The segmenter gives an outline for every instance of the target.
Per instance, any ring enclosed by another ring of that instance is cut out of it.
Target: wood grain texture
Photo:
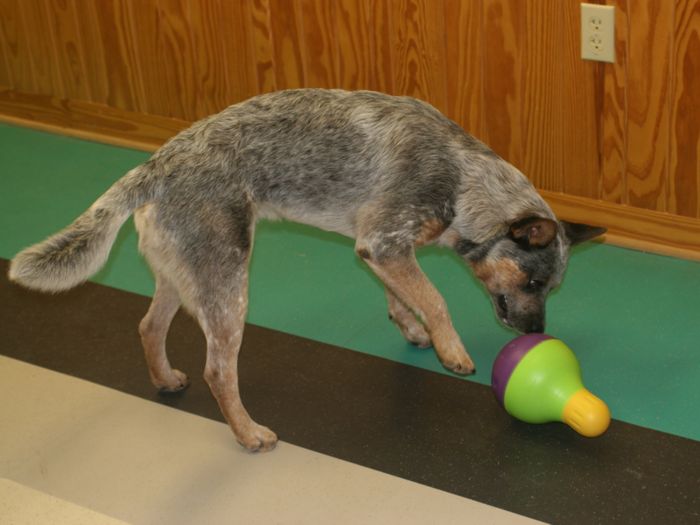
[[[234,32],[237,28],[225,26],[222,22],[222,12],[219,0],[210,0],[209,2],[189,1],[189,31],[192,37],[193,56],[198,77],[194,80],[198,87],[196,91],[197,100],[196,107],[196,118],[200,119],[220,111],[230,105],[230,97],[226,55],[224,47],[223,31]]]
[[[348,90],[354,90],[365,89],[376,90],[373,65],[376,61],[372,39],[370,6],[368,1],[344,0],[337,0],[335,7],[336,12],[337,56],[337,62],[338,76],[337,87]]]
[[[563,34],[562,57],[562,82],[561,86],[562,98],[562,181],[561,190],[565,193],[590,198],[599,198],[599,191],[601,167],[600,147],[601,143],[601,116],[603,112],[603,74],[608,65],[581,59],[580,40],[580,4],[576,2],[563,2],[562,7],[562,26]]]
[[[107,75],[105,59],[101,43],[101,32],[94,6],[93,0],[73,0],[75,4],[75,13],[77,28],[82,46],[82,54],[85,65],[85,79],[90,95],[89,102],[107,104]]]
[[[613,0],[610,5],[614,5],[616,10],[615,25],[615,40],[616,44],[615,63],[605,68],[604,77],[604,93],[602,123],[600,190],[600,197],[603,201],[619,204],[626,204],[627,136],[627,81],[628,53],[628,0]]]
[[[80,36],[76,14],[76,6],[74,0],[46,0],[47,11],[57,63],[57,67],[61,74],[61,79],[64,91],[63,96],[68,99],[91,100],[90,89],[86,79],[85,61],[83,52],[84,46]],[[55,94],[53,88],[50,94]]]
[[[483,72],[483,59],[484,47],[482,38],[483,2],[481,0],[472,2],[460,2],[446,1],[445,6],[446,65],[447,73],[447,95],[449,102],[449,117],[462,125],[464,129],[481,140],[485,140]]]
[[[302,18],[301,7],[298,0],[268,0],[269,4],[272,35],[273,60],[275,67],[275,83],[276,89],[293,89],[307,86],[305,61],[306,63],[306,56],[303,44],[301,22]]]
[[[140,66],[146,113],[166,117],[171,116],[171,109],[172,105],[165,54],[163,44],[162,25],[161,20],[164,15],[159,6],[157,0],[142,0],[132,3],[131,12],[135,37],[137,41],[136,50],[136,56]]]
[[[65,91],[63,85],[62,76],[59,70],[55,46],[55,40],[51,26],[49,22],[47,6],[45,1],[23,2],[21,8],[23,17],[25,36],[27,37],[29,57],[33,69],[36,86],[36,92],[49,95],[54,94],[59,97],[65,98]],[[43,35],[43,38],[32,38],[31,35]]]
[[[522,21],[521,54],[522,81],[521,113],[523,150],[522,155],[522,172],[539,188],[554,191],[562,191],[562,149],[561,145],[562,123],[561,70],[562,56],[560,42],[562,38],[562,19],[559,0],[542,0],[521,11]]]
[[[158,0],[162,15],[161,21],[164,55],[171,105],[171,117],[191,121],[196,121],[204,115],[200,93],[203,87],[200,82],[200,74],[194,44],[194,38],[190,18],[190,0]]]
[[[394,48],[396,94],[408,95],[428,102],[444,113],[448,113],[446,73],[446,55],[444,37],[444,6],[442,0],[392,0],[391,8]]]
[[[646,0],[629,5],[629,37],[627,77],[628,84],[627,175],[626,187],[628,204],[636,207],[661,211],[666,211],[667,191],[666,187],[668,148],[668,110],[670,39],[673,11],[673,3]]]
[[[251,10],[251,1],[247,0],[236,2],[224,1],[219,2],[221,18],[219,29],[223,45],[223,54],[222,61],[217,60],[214,66],[218,68],[221,61],[226,74],[226,92],[218,95],[219,99],[217,103],[220,109],[234,103],[240,102],[261,93],[264,86],[260,86],[258,74],[260,70],[256,67],[256,58],[260,56],[255,48],[253,21],[253,14]],[[266,60],[270,60],[268,51]]]
[[[336,14],[336,2],[329,0],[300,0],[303,49],[306,56],[306,87],[330,89],[339,85],[339,67],[338,36]]]
[[[3,18],[0,14],[0,86],[13,87],[13,84],[9,67],[9,63],[7,57],[8,53],[6,47],[6,40],[4,36],[3,23]]]
[[[267,93],[275,91],[277,88],[274,57],[274,48],[269,0],[249,0],[251,12],[251,27],[253,40],[254,56],[256,71],[258,90],[259,93]]]
[[[372,67],[374,75],[372,79],[372,89],[393,95],[397,95],[395,46],[393,40],[393,20],[391,4],[387,2],[377,2],[369,0],[370,18],[370,37],[372,44],[372,55],[374,59]]]
[[[700,0],[684,0],[676,3],[673,52],[672,57],[673,62],[671,75],[672,87],[670,126],[669,199],[669,212],[688,217],[700,217],[700,106],[697,101],[700,90]]]
[[[36,80],[29,51],[26,28],[20,0],[0,0],[0,35],[2,39],[3,54],[7,65],[7,71],[8,85],[13,88],[31,92],[38,91]]]
[[[145,112],[145,105],[140,66],[137,57],[137,46],[134,33],[130,8],[130,0],[89,0],[93,9],[99,32],[96,44],[100,63],[104,64],[105,84],[105,102],[111,107],[134,112]]]
[[[521,60],[520,50],[521,46],[520,15],[524,4],[517,0],[484,0],[483,40],[484,44],[484,62],[483,66],[484,82],[485,140],[496,153],[519,168],[523,167],[521,108],[522,107]]]

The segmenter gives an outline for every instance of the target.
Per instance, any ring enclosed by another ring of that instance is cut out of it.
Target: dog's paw
[[[466,358],[456,361],[448,360],[450,361],[443,361],[443,366],[449,370],[457,374],[462,375],[472,375],[476,373],[475,365],[469,356],[466,356]]]
[[[412,316],[400,320],[398,316],[392,316],[390,313],[390,320],[392,320],[403,336],[409,343],[422,349],[430,348],[433,346],[432,339],[422,324]]]
[[[473,361],[460,344],[459,347],[450,352],[442,352],[437,354],[445,368],[459,375],[472,375],[476,373],[475,365]]]
[[[238,442],[249,452],[266,452],[275,448],[278,440],[276,434],[269,429],[263,426],[254,423],[250,429],[246,436],[237,436]]]
[[[155,385],[160,393],[174,393],[183,390],[189,386],[189,377],[181,371],[173,369],[171,377],[165,381],[159,382],[160,383]]]
[[[411,327],[401,331],[406,341],[419,348],[431,348],[433,345],[433,341],[428,333],[420,323],[417,327]]]
[[[408,334],[404,333],[404,337],[406,338],[409,343],[422,349],[427,349],[433,346],[432,340],[430,336],[425,329],[421,325],[420,330],[411,330]]]

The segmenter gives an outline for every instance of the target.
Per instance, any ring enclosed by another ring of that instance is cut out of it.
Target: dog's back
[[[471,178],[482,177],[481,159],[495,157],[492,151],[427,104],[409,97],[392,97],[372,92],[353,92],[304,89],[262,95],[231,107],[196,124],[170,141],[152,159],[171,174],[164,205],[185,206],[183,199],[224,203],[230,198],[237,200],[243,190],[258,204],[257,212],[263,217],[281,217],[356,237],[355,217],[361,207],[389,195],[409,213],[449,222],[453,214],[452,205]]]

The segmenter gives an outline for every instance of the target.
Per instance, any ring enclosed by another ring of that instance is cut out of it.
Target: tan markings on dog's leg
[[[434,243],[445,231],[446,227],[445,223],[436,219],[430,219],[424,223],[417,236],[414,242],[414,247],[418,248],[424,246]]]
[[[232,429],[239,443],[251,452],[263,452],[273,449],[277,442],[277,437],[271,430],[254,422],[245,409],[241,401],[238,382],[238,361],[247,305],[247,282],[239,295],[231,299],[231,303],[224,309],[214,309],[210,307],[199,311],[200,323],[204,330],[207,341],[207,357],[205,369],[205,378],[226,420]]]
[[[385,286],[389,313],[389,317],[397,327],[405,339],[410,343],[416,345],[421,348],[430,348],[432,345],[432,341],[429,335],[423,326],[416,318],[412,311],[394,294],[388,286]]]
[[[417,314],[423,321],[431,337],[436,353],[445,367],[459,374],[472,374],[475,370],[474,364],[465,349],[453,326],[444,300],[420,268],[412,252],[408,257],[385,261],[378,263],[371,258],[365,260],[381,280],[392,289],[395,295]]]
[[[167,280],[156,277],[156,290],[148,312],[139,325],[139,329],[152,382],[161,392],[175,392],[186,388],[189,383],[188,377],[182,372],[172,369],[167,357],[165,345],[167,333],[173,318],[180,306],[180,299],[174,287]]]

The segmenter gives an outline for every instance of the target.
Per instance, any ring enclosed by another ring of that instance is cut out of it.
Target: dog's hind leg
[[[187,387],[189,383],[188,377],[182,372],[172,369],[168,360],[165,347],[167,333],[173,318],[180,306],[180,297],[171,283],[162,277],[156,276],[156,289],[153,300],[147,314],[138,326],[145,351],[146,359],[152,383],[162,392],[176,392]]]
[[[238,361],[247,307],[247,270],[244,266],[239,272],[245,276],[236,277],[237,282],[232,294],[223,303],[209,300],[197,310],[198,318],[207,338],[207,357],[205,369],[205,378],[225,417],[241,445],[251,452],[264,452],[274,448],[278,437],[267,428],[254,422],[241,402],[238,380]]]
[[[171,280],[166,275],[172,259],[172,249],[165,241],[166,237],[156,228],[157,205],[149,204],[136,210],[134,217],[135,226],[139,234],[139,248],[148,261],[156,279],[156,290],[148,312],[139,325],[139,329],[152,382],[161,392],[176,392],[188,386],[189,382],[185,374],[171,368],[166,353],[166,336],[173,318],[180,306],[181,299]]]
[[[243,190],[239,193],[230,195],[225,206],[217,206],[217,202],[204,202],[199,206],[189,206],[185,235],[180,233],[179,257],[183,262],[182,276],[187,282],[178,282],[178,290],[187,308],[199,322],[207,342],[207,354],[204,376],[225,418],[240,444],[250,452],[267,451],[275,447],[278,437],[267,428],[253,421],[241,402],[238,375],[238,361],[248,304],[248,266],[252,249],[254,232],[254,207]]]
[[[411,310],[396,296],[388,286],[385,286],[388,305],[389,317],[399,330],[405,339],[410,343],[424,349],[432,347],[432,341],[430,336]]]

